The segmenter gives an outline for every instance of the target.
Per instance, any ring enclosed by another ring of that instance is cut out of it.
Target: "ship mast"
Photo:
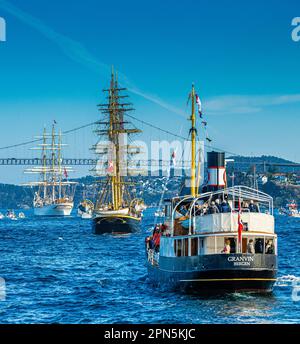
[[[58,162],[59,180],[59,199],[63,198],[62,197],[62,151],[61,153],[62,147],[62,134],[61,129],[59,133],[58,150]]]
[[[99,136],[103,135],[107,136],[113,147],[112,156],[108,158],[107,165],[110,165],[110,169],[109,173],[105,173],[107,180],[96,206],[97,209],[110,199],[112,208],[114,210],[119,210],[125,206],[129,206],[131,196],[127,186],[133,184],[124,180],[124,163],[128,168],[127,161],[127,155],[138,154],[138,151],[134,152],[130,152],[127,150],[134,148],[139,148],[134,146],[129,146],[125,140],[124,134],[132,134],[141,132],[140,130],[133,128],[128,128],[123,125],[129,122],[124,121],[124,114],[129,111],[133,111],[132,104],[121,101],[128,96],[119,94],[127,89],[119,87],[117,76],[112,67],[110,86],[110,88],[103,91],[108,93],[108,104],[99,104],[100,110],[103,114],[106,120],[104,121],[98,121],[97,124],[106,126],[106,129],[97,129],[96,132]],[[105,154],[98,151],[101,145],[97,144],[93,148],[98,155]]]
[[[197,132],[196,127],[195,103],[195,94],[194,83],[192,86],[191,98],[192,100],[192,110],[190,119],[191,121],[191,125],[192,125],[190,130],[191,136],[191,195],[192,197],[196,197],[197,192],[196,179],[196,136]]]
[[[43,137],[42,155],[43,161],[43,168],[42,172],[43,178],[43,195],[45,200],[47,196],[47,155],[46,151],[47,141],[47,132],[45,127],[44,126]]]
[[[55,159],[56,155],[55,148],[55,126],[53,123],[52,128],[52,144],[51,142],[52,148],[52,181],[53,185],[52,186],[52,200],[54,203],[55,199],[55,187],[56,181],[55,164]]]

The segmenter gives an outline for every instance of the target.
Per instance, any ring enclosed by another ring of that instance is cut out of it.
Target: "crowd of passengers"
[[[227,196],[225,195],[222,199],[218,198],[214,200],[209,200],[203,203],[202,205],[198,204],[195,205],[195,215],[197,216],[201,216],[211,214],[226,213],[230,213],[232,209]],[[257,204],[252,200],[249,201],[251,202],[243,201],[241,205],[243,213],[244,212],[258,213],[260,212],[258,204]],[[185,205],[182,205],[179,210],[179,211],[183,216],[188,215],[189,211],[189,204]]]
[[[260,238],[259,238],[255,240],[255,244],[253,239],[249,239],[247,246],[247,253],[254,254],[256,253],[261,254],[264,252],[264,240]],[[235,242],[233,246],[232,243],[228,238],[226,241],[225,239],[225,245],[221,253],[229,254],[231,253],[235,253]],[[275,250],[274,247],[273,240],[269,239],[270,240],[266,240],[265,247],[265,253],[268,254],[274,254]]]

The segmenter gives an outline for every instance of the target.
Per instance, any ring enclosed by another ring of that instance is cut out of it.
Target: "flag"
[[[195,95],[196,101],[196,102],[198,109],[198,113],[201,119],[202,118],[203,118],[202,110],[202,106],[201,101],[198,95],[198,94]]]
[[[205,121],[200,122],[204,125],[205,128],[207,126],[207,122]]]
[[[242,213],[241,204],[241,202],[239,198],[238,205],[238,242],[239,252],[242,253],[242,232],[244,228],[243,223],[241,217]]]
[[[187,105],[186,103],[187,107],[191,98],[191,93],[189,93],[187,101]]]
[[[67,180],[68,177],[68,173],[65,167],[64,170],[64,175]]]
[[[207,137],[206,139],[210,144],[212,141],[213,140]]]
[[[52,121],[55,123],[53,124],[57,124],[56,120]]]
[[[176,163],[176,153],[174,150],[171,156],[173,166],[175,167]]]
[[[107,173],[113,173],[114,171],[114,166],[113,161],[108,161],[108,164]]]

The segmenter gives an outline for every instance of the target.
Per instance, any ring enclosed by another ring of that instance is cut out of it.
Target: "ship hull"
[[[93,220],[93,229],[95,234],[103,234],[108,233],[118,235],[133,233],[137,232],[140,228],[140,218],[130,216],[122,215],[116,215],[112,216],[95,216]]]
[[[41,207],[38,207],[34,208],[34,215],[37,216],[51,216],[55,217],[64,216],[70,216],[73,209],[73,203],[62,203],[60,204],[54,204]]]
[[[272,292],[273,286],[276,280],[277,270],[277,257],[274,255],[258,255],[252,256],[253,260],[248,261],[248,257],[243,261],[243,255],[239,254],[232,254],[228,255],[213,255],[201,257],[184,257],[174,258],[173,262],[168,258],[159,265],[153,265],[148,262],[148,271],[150,280],[155,284],[168,286],[172,289],[179,289],[186,292],[212,294],[241,292],[268,293]]]

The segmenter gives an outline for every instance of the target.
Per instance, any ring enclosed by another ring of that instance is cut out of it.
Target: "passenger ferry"
[[[192,159],[190,195],[165,200],[165,222],[155,228],[152,236],[146,239],[146,248],[147,266],[150,279],[153,283],[187,291],[211,293],[241,292],[271,292],[276,279],[277,269],[277,236],[274,231],[273,200],[270,196],[257,190],[244,186],[228,187],[226,181],[225,154],[217,152],[208,152],[208,180],[200,195],[196,183],[195,166],[196,156],[195,143],[196,137],[192,134]],[[195,131],[196,120],[193,105],[192,107],[192,125],[191,134]],[[192,102],[194,102],[195,92],[192,88]]]

